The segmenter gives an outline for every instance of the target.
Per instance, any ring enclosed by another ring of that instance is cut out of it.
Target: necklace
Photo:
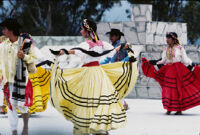
[[[177,45],[176,44],[171,47],[170,46],[167,48],[166,55],[169,60],[170,60],[174,59],[172,58],[175,57],[175,48]]]

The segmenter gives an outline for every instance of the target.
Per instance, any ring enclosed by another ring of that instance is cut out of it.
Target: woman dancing
[[[87,39],[85,42],[81,43],[79,47],[68,50],[62,49],[58,52],[60,55],[67,54],[73,54],[77,56],[81,57],[84,64],[81,68],[67,69],[60,69],[56,64],[52,67],[51,90],[50,94],[51,98],[51,102],[54,107],[65,116],[66,119],[71,121],[74,125],[74,135],[104,134],[108,134],[109,130],[120,128],[125,126],[126,122],[126,114],[122,104],[121,103],[121,99],[125,97],[132,89],[136,81],[138,74],[137,66],[137,62],[118,62],[110,64],[99,65],[99,61],[102,55],[110,53],[114,55],[122,47],[113,48],[113,46],[106,42],[100,41],[96,33],[97,28],[96,24],[92,21],[84,19],[82,25],[81,33],[83,37]],[[51,52],[55,53],[54,51]]]
[[[179,42],[177,35],[175,32],[171,32],[166,35],[167,40],[166,40],[168,45],[165,49],[162,54],[162,58],[161,60],[157,62],[157,65],[161,64],[165,64],[157,71],[151,63],[145,58],[142,59],[142,69],[144,74],[148,77],[154,78],[160,85],[162,88],[162,99],[163,107],[167,110],[166,114],[169,115],[172,111],[176,111],[175,115],[181,115],[183,111],[196,106],[200,104],[200,77],[199,79],[200,71],[200,66],[195,66],[193,71],[191,71],[185,66],[187,66],[191,67],[192,63],[191,59],[188,58],[183,46],[180,45]]]

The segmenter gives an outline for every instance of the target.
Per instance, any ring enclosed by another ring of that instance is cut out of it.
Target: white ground
[[[122,128],[117,130],[110,131],[110,135],[200,135],[200,106],[191,109],[184,112],[182,116],[178,116],[172,115],[168,116],[164,114],[165,110],[162,108],[162,104],[160,100],[135,99],[126,99],[130,107],[127,113],[128,117],[128,122],[126,128]],[[65,120],[50,104],[46,111],[42,113],[38,113],[33,115],[30,119],[29,135],[72,135],[73,126],[70,122]],[[0,135],[10,135],[10,133],[7,116],[5,115],[0,115]],[[18,128],[20,134],[21,133],[22,127],[22,120],[20,117],[19,124]]]

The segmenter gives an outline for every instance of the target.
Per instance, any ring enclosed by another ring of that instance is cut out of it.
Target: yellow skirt
[[[107,64],[99,66],[90,67],[86,67],[71,69],[58,69],[57,65],[53,65],[52,70],[52,74],[50,88],[51,92],[51,102],[54,107],[68,120],[74,123],[74,128],[82,133],[94,133],[100,131],[108,131],[112,129],[116,129],[125,126],[126,122],[126,114],[120,99],[125,97],[132,89],[137,79],[138,75],[137,62],[132,63],[128,62],[116,62],[118,63]]]
[[[46,110],[48,99],[49,101],[49,89],[51,74],[51,72],[41,67],[37,67],[37,72],[34,74],[29,74],[29,77],[31,80],[33,88],[33,103],[31,107],[29,107],[29,113],[40,112],[42,112]],[[6,102],[4,97],[4,103],[6,107]],[[5,112],[7,112],[7,108],[5,108]],[[20,113],[19,109],[18,112],[19,113]]]
[[[30,113],[37,112],[42,112],[46,110],[48,99],[49,101],[49,89],[51,74],[51,72],[41,67],[37,67],[37,72],[34,74],[29,74],[29,77],[32,83],[33,89],[33,104],[30,108],[29,106],[29,111]]]

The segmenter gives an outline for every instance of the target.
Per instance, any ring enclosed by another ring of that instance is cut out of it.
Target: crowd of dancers
[[[73,135],[109,135],[108,131],[120,128],[125,127],[127,119],[126,112],[128,105],[123,98],[128,95],[135,85],[138,76],[137,61],[134,56],[134,52],[128,43],[121,43],[120,38],[125,35],[118,29],[112,29],[108,33],[112,45],[104,41],[100,40],[96,32],[98,27],[94,21],[83,19],[80,32],[85,41],[77,46],[68,50],[64,49],[56,50],[49,50],[55,57],[55,61],[42,60],[37,58],[36,48],[30,35],[26,33],[20,33],[21,26],[16,19],[9,18],[0,23],[3,35],[0,39],[0,113],[4,115],[7,113],[12,133],[14,135],[18,134],[17,125],[18,127],[18,113],[22,114],[24,126],[23,127],[22,135],[28,135],[28,125],[29,115],[32,113],[45,111],[48,102],[68,120],[74,124]],[[166,114],[170,115],[172,111],[176,111],[175,115],[182,115],[182,111],[184,111],[200,104],[200,67],[197,63],[193,63],[186,53],[183,47],[179,43],[178,37],[176,33],[170,31],[166,36],[168,46],[164,49],[161,60],[152,60],[148,61],[146,58],[142,58],[142,69],[145,76],[153,78],[159,83],[162,89],[162,99],[163,107],[167,110]],[[62,68],[59,66],[58,57],[62,55],[74,55],[81,58],[83,63],[82,67],[74,68]],[[43,68],[44,64],[48,65],[49,69]],[[156,64],[160,69],[155,68]]]

